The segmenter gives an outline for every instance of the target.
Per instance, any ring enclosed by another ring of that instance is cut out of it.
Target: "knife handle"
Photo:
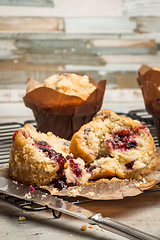
[[[107,217],[108,218],[103,218],[100,212],[99,214],[97,214],[90,218],[94,221],[94,224],[97,223],[97,225],[109,231],[122,236],[132,240],[138,240],[136,239],[143,240],[160,240],[160,238],[155,237],[151,235],[136,229],[128,226],[122,223],[116,221]]]

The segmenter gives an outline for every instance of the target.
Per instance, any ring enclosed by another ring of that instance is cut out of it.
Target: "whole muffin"
[[[76,74],[72,73],[67,73],[63,74],[56,74],[50,77],[44,81],[44,84],[38,82],[33,79],[29,78],[27,85],[27,92],[23,99],[26,106],[32,109],[34,115],[37,123],[38,130],[46,133],[50,131],[57,136],[70,140],[73,134],[84,124],[89,122],[101,108],[106,84],[106,80],[101,81],[98,83],[92,79],[85,75]]]

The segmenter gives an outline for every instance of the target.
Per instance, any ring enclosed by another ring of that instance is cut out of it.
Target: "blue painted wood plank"
[[[26,0],[28,1],[24,0],[0,0],[0,5],[18,6],[26,6],[41,7],[53,7],[53,0]]]
[[[21,32],[10,32],[6,31],[8,32],[0,32],[0,39],[15,39],[35,40],[55,40],[61,39],[59,40],[82,39],[118,39],[120,34],[106,34],[92,33],[94,34],[86,33],[82,34],[76,33],[68,33],[70,34],[63,32],[35,32],[25,32],[27,33]]]

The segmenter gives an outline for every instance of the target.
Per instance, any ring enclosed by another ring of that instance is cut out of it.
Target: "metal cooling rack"
[[[23,126],[24,125],[16,122],[11,122],[9,123],[0,123],[0,167],[5,166],[8,162],[10,149],[12,142],[12,138],[14,131]]]
[[[0,124],[0,167],[5,167],[8,163],[10,150],[12,142],[12,138],[14,131],[21,127],[22,127],[27,123],[29,123],[36,127],[36,122],[33,120],[30,120],[26,121],[22,124],[17,122],[1,123]],[[117,114],[121,115],[133,118],[132,119],[140,121],[143,125],[145,125],[149,128],[154,140],[155,144],[155,145],[158,149],[159,145],[158,141],[152,118],[146,111],[147,110],[141,109],[143,110],[137,110],[131,111],[128,113],[119,113]],[[12,205],[21,209],[22,210],[35,212],[33,211],[40,211],[49,209],[48,207],[39,205],[31,201],[28,201],[11,196],[8,195],[3,193],[0,193],[0,199],[5,201]],[[71,203],[78,204],[89,203],[93,201],[94,200],[87,200],[81,199],[81,201],[75,201],[75,197],[73,202]],[[144,192],[145,193],[150,193],[160,191],[160,183],[158,184],[157,185],[158,189],[149,190]],[[56,213],[53,209],[52,211],[54,218],[58,218],[60,217],[62,213]],[[70,199],[66,198],[64,199],[68,200]]]
[[[127,115],[133,119],[136,120],[140,121],[141,123],[149,128],[155,143],[155,145],[158,149],[159,145],[158,139],[156,133],[156,132],[153,121],[151,115],[150,115],[145,111],[147,110],[142,109],[144,110],[140,110],[130,111]]]

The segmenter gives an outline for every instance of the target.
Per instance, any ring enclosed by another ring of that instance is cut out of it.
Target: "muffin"
[[[69,184],[74,185],[85,184],[88,180],[90,176],[86,168],[86,171],[84,167],[85,163],[82,159],[75,160],[70,154],[69,145],[70,147],[70,142],[64,139],[62,139],[49,132],[47,134],[39,132],[30,124],[27,124],[23,127],[22,127],[15,131],[12,140],[13,141],[11,150],[10,151],[10,157],[9,164],[10,176],[15,180],[22,183],[29,184],[35,186],[39,186],[48,184],[59,179],[63,180],[64,184]]]
[[[50,131],[57,136],[70,140],[72,136],[82,125],[87,123],[92,120],[95,115],[100,109],[102,105],[104,93],[105,92],[106,80],[101,81],[98,83],[92,79],[85,75],[76,74],[72,73],[66,73],[64,74],[56,74],[52,76],[45,80],[43,85],[37,81],[31,78],[28,80],[27,87],[27,92],[23,99],[26,106],[32,109],[34,115],[37,123],[38,130],[42,132],[46,133]]]
[[[146,65],[142,65],[138,72],[139,76],[137,80],[141,88],[144,101],[146,109],[147,112],[152,116],[156,132],[159,144],[160,146],[160,67],[150,67]]]
[[[97,179],[105,177],[109,177],[128,178],[136,178],[140,172],[148,165],[155,151],[155,148],[153,139],[148,128],[139,122],[126,117],[117,115],[116,113],[112,111],[107,109],[102,109],[99,113],[95,119],[81,127],[79,131],[74,134],[71,140],[70,149],[71,152],[75,158],[79,157],[83,159],[88,167],[89,171],[91,174],[90,180]]]

